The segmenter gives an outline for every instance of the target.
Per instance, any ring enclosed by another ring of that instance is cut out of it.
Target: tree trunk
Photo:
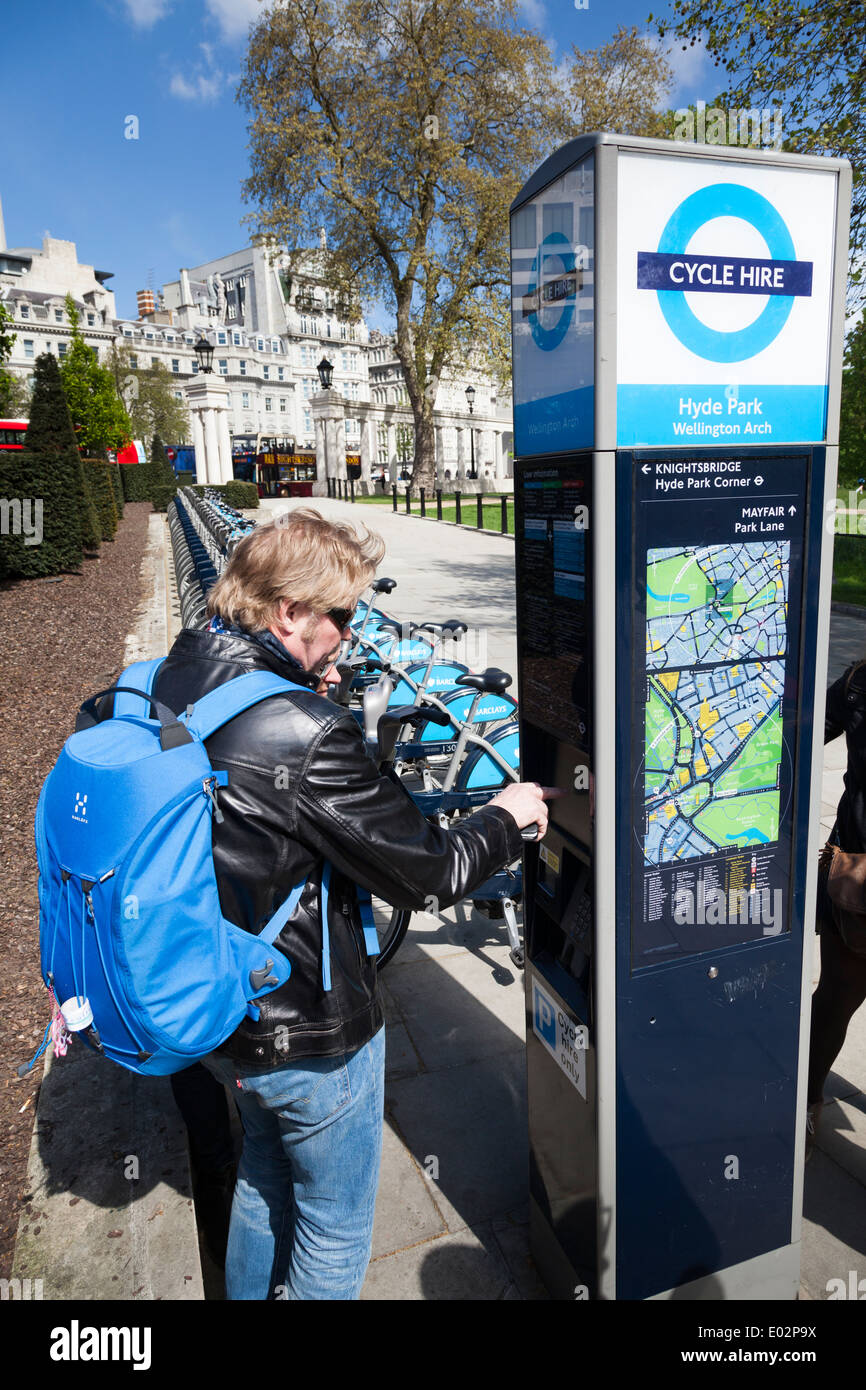
[[[416,494],[421,487],[425,488],[429,498],[435,490],[436,463],[435,450],[435,433],[432,404],[423,396],[420,408],[415,410],[415,463],[412,479],[412,490]]]

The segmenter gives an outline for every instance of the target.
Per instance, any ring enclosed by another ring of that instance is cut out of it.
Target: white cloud
[[[543,0],[521,0],[520,7],[526,20],[538,30],[542,30],[547,22],[547,15]]]
[[[220,68],[215,65],[212,46],[206,42],[199,45],[204,57],[204,64],[198,63],[188,76],[178,72],[174,73],[171,79],[169,89],[171,94],[184,100],[203,102],[211,102],[217,100],[224,90],[236,80],[236,74],[227,74]]]
[[[122,0],[128,17],[137,28],[146,29],[151,27],[166,15],[170,7],[171,0]]]
[[[207,10],[219,26],[222,38],[227,41],[245,38],[251,22],[258,18],[262,11],[261,0],[205,0]]]
[[[716,68],[703,43],[703,35],[699,35],[693,46],[687,45],[684,49],[679,41],[665,51],[665,56],[674,73],[670,102],[675,106],[685,100],[704,99],[709,102],[725,84],[723,71]]]

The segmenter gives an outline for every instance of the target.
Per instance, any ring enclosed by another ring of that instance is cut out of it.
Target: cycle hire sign
[[[755,445],[822,441],[826,436],[829,337],[835,227],[836,180],[834,172],[698,159],[665,159],[649,154],[623,153],[618,163],[619,237],[617,260],[617,441],[620,446]]]
[[[594,241],[594,162],[590,156],[514,213],[511,220],[511,260],[515,451],[519,455],[592,447],[594,431],[594,300],[593,277]]]

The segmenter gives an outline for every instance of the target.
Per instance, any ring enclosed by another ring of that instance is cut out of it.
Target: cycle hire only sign
[[[617,263],[617,440],[619,447],[758,445],[824,441],[826,434],[829,335],[835,228],[835,172],[685,158],[668,160],[648,153],[622,152],[618,163],[619,239]]]

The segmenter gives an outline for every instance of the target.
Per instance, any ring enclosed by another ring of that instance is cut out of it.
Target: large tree
[[[106,367],[100,366],[94,349],[85,342],[79,326],[80,313],[71,295],[66,295],[66,310],[72,332],[68,350],[61,363],[60,371],[70,413],[78,435],[80,445],[86,456],[95,456],[105,450],[117,450],[130,436],[130,422],[116,389],[113,373]]]
[[[582,51],[575,46],[571,55],[568,86],[575,126],[582,131],[609,131],[644,136],[661,136],[665,134],[665,117],[661,113],[672,82],[672,69],[656,45],[651,43],[633,27],[620,26],[610,41],[596,50]]]
[[[144,441],[151,439],[156,434],[173,444],[185,442],[189,437],[189,418],[185,402],[177,398],[174,393],[178,388],[178,379],[161,363],[157,362],[146,368],[132,368],[130,352],[125,344],[114,343],[109,351],[107,363],[114,377],[116,388],[124,403],[130,422],[130,437]]]
[[[866,42],[866,4],[861,0],[711,0],[674,0],[671,17],[656,17],[661,38],[673,34],[684,46],[693,46],[702,34],[707,51],[728,76],[730,87],[718,100],[728,109],[782,107],[785,150],[840,155],[852,160],[853,186],[851,238],[852,258],[851,280],[855,298],[862,297],[864,254],[866,250],[866,105],[864,89]]]
[[[508,354],[508,206],[539,159],[585,127],[576,118],[569,83],[555,72],[547,45],[539,35],[518,26],[516,0],[276,0],[253,28],[239,97],[250,113],[251,172],[244,193],[259,206],[254,219],[259,239],[287,247],[311,246],[321,225],[329,237],[317,267],[348,303],[357,295],[381,299],[396,315],[396,348],[415,422],[415,485],[432,485],[435,462],[433,406],[444,369],[456,369],[482,355],[506,375]],[[612,69],[608,69],[605,118],[618,124]],[[574,78],[588,99],[587,73]],[[641,105],[629,90],[629,112]]]
[[[839,477],[840,485],[851,487],[857,486],[866,476],[866,318],[862,318],[849,334],[846,345],[843,369],[840,423]]]

